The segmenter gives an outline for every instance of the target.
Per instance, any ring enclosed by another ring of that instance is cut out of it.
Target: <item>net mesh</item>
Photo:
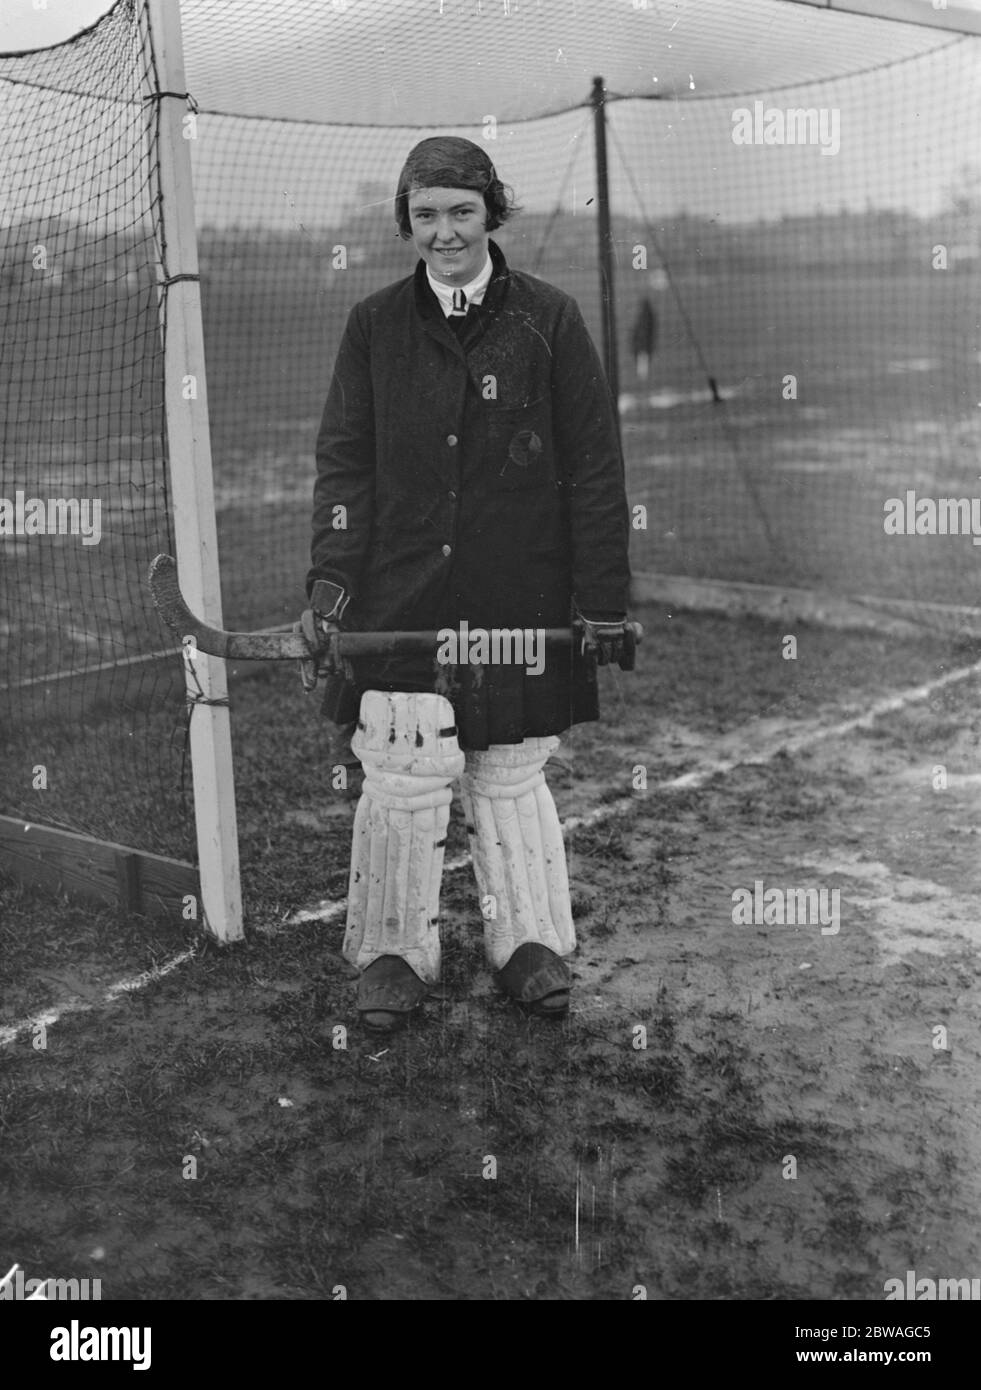
[[[980,40],[763,0],[728,0],[725,5],[408,0],[401,4],[184,0],[187,85],[199,108],[192,141],[225,625],[244,627],[290,622],[304,602],[315,434],[347,309],[373,290],[412,271],[416,253],[395,235],[391,198],[405,153],[423,136],[448,131],[483,141],[525,210],[495,236],[511,262],[572,292],[601,340],[591,77],[606,79],[622,429],[631,504],[645,509],[632,536],[634,571],[781,584],[879,600],[919,599],[931,624],[976,598],[971,537],[886,535],[887,499],[973,497],[978,473]],[[154,128],[142,10],[124,2],[86,36],[47,52],[0,58],[0,115],[8,132],[2,195],[2,495],[101,499],[101,538],[3,536],[0,642],[7,708],[33,731],[4,741],[3,810],[189,857],[191,821],[181,803],[184,714],[179,665],[146,659],[167,643],[143,588],[148,558],[174,548],[168,516],[158,311]],[[810,143],[756,142],[765,122],[796,108],[815,112]],[[34,765],[56,768],[44,794],[30,786]],[[754,132],[748,145],[733,142],[736,118]]]
[[[479,126],[488,112],[507,122],[533,120],[581,105],[594,75],[602,73],[611,94],[687,99],[694,91],[716,96],[827,80],[914,56],[952,41],[949,33],[852,15],[820,13],[778,0],[564,0],[310,0],[233,0],[182,0],[189,84],[204,109],[225,114],[343,126]]]
[[[173,662],[146,659],[167,644],[144,587],[148,555],[173,548],[167,497],[155,238],[153,103],[146,103],[147,59],[133,5],[121,4],[93,31],[69,45],[0,62],[0,121],[6,136],[0,183],[2,266],[0,273],[0,507],[0,679],[3,714],[0,810],[32,820],[187,857],[194,823],[181,812],[182,682]]]

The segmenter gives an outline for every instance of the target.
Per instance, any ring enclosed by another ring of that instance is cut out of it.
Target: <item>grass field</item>
[[[249,939],[220,949],[179,923],[150,925],[31,896],[0,880],[0,957],[4,965],[0,1175],[5,1195],[0,1266],[20,1262],[29,1276],[101,1277],[103,1298],[290,1299],[444,1300],[579,1300],[656,1299],[881,1299],[886,1278],[974,1276],[981,1265],[978,1084],[981,783],[978,700],[977,651],[929,636],[919,641],[800,628],[797,660],[783,660],[781,628],[650,609],[638,612],[648,631],[636,673],[603,672],[604,721],[573,730],[550,777],[567,835],[579,943],[573,1013],[561,1026],[523,1020],[496,992],[481,955],[479,916],[458,806],[451,822],[443,897],[444,995],[407,1034],[386,1044],[360,1036],[353,1011],[353,973],[339,955],[355,787],[331,792],[328,730],[285,668],[233,687],[233,720]],[[840,928],[732,924],[733,891],[755,884],[840,890]],[[893,694],[896,707],[862,719]],[[48,1010],[43,1049],[35,1020]]]

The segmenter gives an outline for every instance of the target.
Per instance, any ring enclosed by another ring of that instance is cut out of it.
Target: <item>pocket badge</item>
[[[534,430],[525,429],[518,432],[512,437],[508,447],[508,461],[514,463],[523,468],[527,467],[537,459],[543,452],[543,444],[541,439]]]

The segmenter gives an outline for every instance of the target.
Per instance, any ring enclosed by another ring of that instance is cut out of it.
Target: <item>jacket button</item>
[[[449,500],[456,500],[457,496],[456,492],[452,490],[447,493]]]
[[[450,447],[455,446],[458,442],[458,438],[455,434],[451,434],[447,436],[446,442]]]
[[[444,557],[448,557],[452,554],[452,549],[450,545],[444,544],[442,548],[442,553]]]

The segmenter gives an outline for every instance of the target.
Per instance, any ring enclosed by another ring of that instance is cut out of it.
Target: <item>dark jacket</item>
[[[569,625],[574,605],[589,616],[624,615],[627,607],[629,518],[615,417],[602,367],[574,299],[534,276],[510,270],[498,245],[489,242],[494,268],[482,305],[470,307],[462,340],[443,315],[420,260],[413,275],[373,294],[352,308],[339,349],[318,439],[310,586],[320,577],[342,585],[352,596],[343,624],[348,630],[457,629],[464,618],[472,628],[539,628]],[[515,667],[439,667],[425,658],[353,662],[354,683],[331,677],[323,709],[340,723],[354,718],[363,689],[443,689],[454,701],[463,746],[477,748],[560,732],[572,723],[598,717],[594,664],[569,651],[548,653],[544,672],[534,677]]]

